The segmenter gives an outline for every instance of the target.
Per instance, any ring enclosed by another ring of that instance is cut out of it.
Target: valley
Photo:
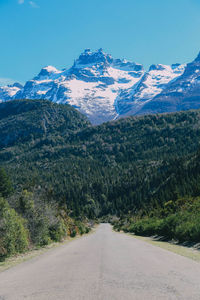
[[[21,229],[22,241],[22,248],[15,251],[21,251],[28,247],[27,234],[31,234],[31,241],[35,244],[41,246],[49,243],[53,240],[61,240],[66,234],[74,236],[78,233],[88,231],[88,220],[117,220],[114,224],[116,230],[122,230],[144,235],[150,235],[154,234],[163,235],[168,239],[175,238],[182,242],[186,241],[199,242],[199,226],[198,228],[200,185],[199,145],[200,139],[200,110],[195,110],[166,114],[130,117],[94,126],[81,114],[69,105],[55,104],[50,101],[38,100],[17,100],[0,104],[0,164],[9,176],[10,182],[2,171],[3,182],[1,192],[6,200],[1,204],[5,212],[13,208],[16,213],[15,222],[24,223],[17,218],[20,214],[28,223],[28,232]]]

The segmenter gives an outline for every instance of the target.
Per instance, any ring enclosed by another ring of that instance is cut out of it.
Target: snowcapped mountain
[[[192,108],[200,108],[200,55],[191,63],[186,65],[176,64],[169,66],[160,64],[151,66],[148,71],[145,71],[142,65],[125,60],[118,59],[114,59],[111,55],[104,53],[102,49],[94,52],[87,48],[74,63],[72,67],[68,69],[58,70],[54,67],[48,66],[42,69],[38,75],[31,80],[27,81],[23,88],[20,84],[4,87],[0,87],[0,101],[5,101],[17,99],[47,99],[57,103],[67,103],[73,106],[88,117],[93,124],[99,124],[122,116],[162,112],[168,112]]]
[[[18,83],[14,83],[14,84],[6,86],[1,87],[0,85],[0,102],[6,101],[12,99],[23,87],[22,85]]]
[[[130,88],[137,83],[144,74],[144,70],[142,65],[119,59],[113,59],[110,55],[106,54],[100,48],[97,52],[92,52],[87,48],[74,63],[74,64],[70,69],[58,70],[56,68],[49,66],[42,69],[38,76],[29,81],[25,84],[24,88],[17,92],[13,99],[47,99],[59,103],[67,103],[72,105],[89,118],[92,123],[97,124],[116,118],[117,114],[115,108],[115,101],[121,90]]]
[[[192,62],[186,65],[185,69],[182,75],[180,76],[174,81],[167,85],[165,89],[150,101],[143,106],[139,114],[145,114],[157,112],[158,113],[179,111],[182,110],[196,109],[200,108],[200,52],[196,59]]]
[[[176,78],[183,74],[186,65],[175,64],[171,66],[163,65],[159,64],[150,66],[149,71],[145,73],[139,81],[139,82],[129,89],[121,92],[118,98],[117,103],[117,110],[120,115],[133,115],[137,114],[142,108],[145,104],[152,100],[155,96],[159,94],[166,88],[168,84],[172,83]]]

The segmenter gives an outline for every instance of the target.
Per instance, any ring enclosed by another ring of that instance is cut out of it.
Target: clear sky
[[[147,68],[150,64],[157,63],[169,64],[179,62],[183,63],[193,60],[200,50],[200,0],[32,0],[0,0],[0,80],[1,84],[9,79],[23,83],[37,74],[41,68],[47,65],[52,65],[58,68],[70,67],[74,61],[85,48],[97,49],[102,48],[117,58],[124,58],[141,63]]]

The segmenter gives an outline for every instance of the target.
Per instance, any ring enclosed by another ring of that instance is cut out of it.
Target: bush
[[[155,227],[156,234],[164,236],[170,239],[171,239],[175,237],[175,229],[179,220],[179,219],[178,215],[172,214],[174,215],[169,215],[169,216],[163,219],[162,218],[159,225],[156,229]]]
[[[144,218],[142,219],[137,221],[133,223],[128,227],[126,227],[126,231],[128,231],[136,234],[137,235],[143,235],[147,236],[157,234],[159,228],[161,224],[161,220],[154,218]]]
[[[0,198],[0,259],[4,259],[9,256],[13,255],[17,253],[21,253],[27,250],[28,248],[29,243],[28,236],[28,232],[24,225],[25,222],[24,219],[17,214],[14,209],[11,209],[9,205],[4,199]]]
[[[43,199],[33,193],[24,190],[21,194],[18,201],[18,209],[19,211],[27,221],[27,226],[29,230],[30,234],[30,238],[32,243],[37,246],[43,246],[48,244],[52,241],[60,241],[66,233],[64,222],[60,218],[56,217],[57,212],[55,208],[54,208],[49,204],[45,203]]]
[[[81,236],[82,235],[85,233],[86,233],[86,228],[84,224],[80,222],[77,222],[76,224],[78,228],[78,230]]]
[[[56,242],[60,242],[65,235],[66,237],[66,228],[63,220],[61,219],[59,219],[54,225],[50,226],[49,231],[50,236],[51,240]]]
[[[175,234],[176,239],[180,241],[181,242],[187,241],[196,242],[200,242],[200,216],[196,217],[194,216],[187,220],[188,221],[182,220],[181,220],[182,222],[176,227]]]
[[[75,228],[74,228],[70,230],[70,237],[75,237],[77,233]]]
[[[90,232],[91,230],[91,228],[90,227],[86,227],[85,230],[85,232],[86,234]]]
[[[118,230],[121,228],[126,232],[131,232],[137,235],[142,235],[146,236],[157,235],[162,236],[168,239],[175,239],[180,242],[193,242],[197,243],[200,242],[200,198],[195,198],[188,201],[184,202],[182,208],[179,208],[179,211],[176,213],[170,214],[163,218],[162,215],[155,217],[149,217],[147,216],[134,221],[132,219],[128,225],[115,225],[115,229]]]

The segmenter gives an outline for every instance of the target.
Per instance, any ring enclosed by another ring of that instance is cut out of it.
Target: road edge
[[[98,226],[95,225],[91,230],[89,233],[81,235],[76,235],[76,237],[73,237],[73,238],[69,236],[64,239],[63,241],[59,242],[55,242],[40,248],[35,248],[28,251],[24,253],[15,255],[8,258],[4,261],[0,262],[0,273],[5,271],[17,265],[32,259],[46,253],[47,252],[60,246],[65,245],[71,242],[88,235],[95,233],[96,229]]]
[[[116,231],[112,228],[113,231],[117,233],[124,234],[125,234],[132,237],[142,241],[150,244],[154,246],[159,247],[166,250],[185,257],[197,262],[200,263],[200,250],[198,250],[193,247],[189,247],[181,245],[166,241],[158,241],[156,240],[152,237],[148,237],[140,236],[130,233],[126,233],[122,231],[118,232]]]

